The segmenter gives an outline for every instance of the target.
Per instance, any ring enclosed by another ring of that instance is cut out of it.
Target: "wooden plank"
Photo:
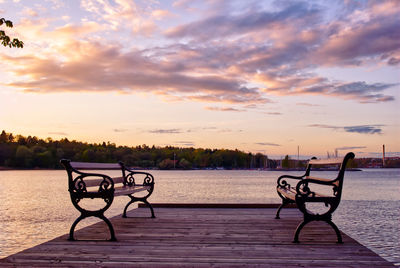
[[[288,188],[277,188],[277,191],[287,198],[292,200],[296,200],[295,199],[297,193],[296,188],[292,187]],[[317,200],[318,200],[319,197],[324,198],[336,198],[333,196],[324,195],[315,192],[315,196],[310,198]],[[285,207],[290,207],[288,206],[287,206]]]
[[[70,162],[71,166],[76,169],[81,170],[91,170],[96,169],[100,170],[105,169],[121,169],[121,166],[117,163],[102,163],[84,162]]]
[[[156,211],[157,219],[149,218],[149,208],[138,208],[128,212],[129,218],[123,218],[119,215],[111,219],[118,241],[67,241],[67,234],[0,260],[0,266],[52,267],[57,266],[82,267],[100,266],[117,267],[133,266],[138,267],[202,267],[219,266],[230,267],[241,266],[296,267],[300,266],[311,267],[393,267],[393,265],[343,233],[344,244],[336,244],[336,233],[324,222],[314,222],[304,227],[300,237],[301,244],[292,244],[294,230],[303,217],[296,209],[283,209],[279,220],[274,219],[276,208],[263,208],[263,204],[256,204],[252,207],[248,204],[226,204],[229,208],[225,208],[220,204],[214,208],[206,204],[190,205],[178,204],[158,204]],[[103,239],[109,236],[105,223],[100,222],[76,231],[76,237],[82,239]]]
[[[152,203],[153,208],[277,208],[281,205],[279,204],[262,204],[246,203],[242,204],[232,203],[204,203],[200,204],[196,203]],[[296,206],[292,204],[288,204],[286,208],[295,208]],[[146,207],[146,205],[144,204],[139,204],[139,207]]]
[[[117,196],[126,195],[138,192],[145,191],[149,190],[152,187],[148,186],[144,186],[140,184],[141,185],[138,184],[134,186],[126,186],[122,185],[124,178],[122,177],[116,177],[112,178],[114,182],[114,190],[115,188],[114,196]],[[97,192],[98,188],[103,180],[104,179],[84,179],[86,187],[88,188],[88,192]]]
[[[91,177],[86,177],[82,180],[84,180],[86,187],[96,187],[100,186],[101,182],[103,182],[103,178],[100,178],[96,177],[96,179],[92,179]],[[115,185],[116,184],[122,183],[124,178],[122,177],[113,177],[112,179]]]
[[[304,178],[309,179],[311,179],[319,181],[328,182],[332,182],[336,179],[330,179],[322,178],[311,176],[307,176]],[[335,185],[338,185],[339,182],[337,181],[336,180]]]
[[[342,163],[344,158],[342,157],[340,158],[334,158],[316,159],[311,159],[309,160],[309,164],[316,165],[323,165],[336,164],[340,164]]]
[[[116,186],[115,189],[114,196],[119,196],[124,195],[131,194],[135,193],[149,190],[152,187],[148,186],[136,186],[132,187],[126,186]]]

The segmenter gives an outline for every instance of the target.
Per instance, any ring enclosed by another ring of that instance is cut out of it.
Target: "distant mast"
[[[297,159],[299,162],[299,146],[297,146]]]
[[[383,149],[382,162],[382,167],[385,167],[385,145],[383,145]]]
[[[299,146],[297,146],[297,167],[300,167],[299,156]]]

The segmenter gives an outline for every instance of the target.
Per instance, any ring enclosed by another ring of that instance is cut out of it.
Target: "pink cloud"
[[[399,6],[392,1],[381,1],[355,5],[336,2],[335,17],[323,6],[305,2],[284,2],[274,3],[272,8],[267,10],[252,2],[241,9],[225,2],[207,2],[209,14],[196,16],[189,22],[172,24],[159,43],[153,45],[153,34],[172,16],[171,12],[150,3],[142,6],[128,0],[112,1],[102,1],[84,0],[80,6],[96,20],[52,26],[52,19],[22,20],[19,30],[29,42],[23,54],[1,55],[0,59],[9,66],[8,70],[14,75],[6,85],[28,92],[45,93],[68,92],[105,92],[112,91],[128,94],[139,92],[149,92],[170,100],[181,101],[187,100],[211,103],[228,103],[241,105],[237,110],[271,102],[270,96],[303,95],[316,95],[354,100],[363,103],[392,101],[395,97],[385,94],[385,90],[399,85],[384,83],[367,83],[363,81],[339,81],[316,75],[314,71],[320,66],[367,65],[379,66],[383,64],[396,65],[400,62],[400,29],[397,17]],[[136,34],[148,37],[152,44],[141,48],[135,43],[124,43]],[[193,5],[188,1],[177,1],[175,6],[189,8]],[[109,39],[108,31],[119,36],[124,40]],[[134,35],[126,37],[119,34],[119,30]],[[231,108],[215,108],[208,106],[208,108],[222,110]]]

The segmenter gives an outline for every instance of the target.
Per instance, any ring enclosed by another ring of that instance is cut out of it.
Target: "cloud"
[[[294,77],[288,76],[284,78],[274,77],[271,75],[264,76],[258,75],[258,81],[265,83],[267,86],[264,91],[271,94],[282,95],[318,95],[342,98],[343,99],[350,99],[355,100],[361,103],[373,103],[393,101],[395,96],[386,95],[382,93],[384,90],[398,86],[398,84],[388,83],[375,83],[369,84],[363,81],[359,81],[347,83],[332,81],[319,77],[311,77],[307,76],[303,77],[299,76]],[[299,105],[305,105],[310,106],[309,104],[300,103]]]
[[[57,57],[48,57],[44,58],[34,55],[16,57],[4,56],[4,61],[15,64],[23,59],[26,64],[18,66],[12,70],[21,80],[8,83],[8,86],[19,88],[26,92],[41,93],[70,92],[100,92],[115,91],[123,93],[150,92],[167,98],[172,97],[179,100],[190,100],[208,102],[247,103],[265,103],[269,101],[255,88],[251,88],[241,85],[246,82],[235,78],[212,75],[195,75],[185,72],[179,72],[174,64],[146,56],[140,51],[122,52],[122,47],[113,46],[96,43],[85,43],[77,41],[70,41],[69,46],[74,48],[74,57],[62,61]]]
[[[349,150],[362,149],[368,148],[365,146],[346,146],[342,147],[339,147],[335,149],[338,150],[347,150],[345,151]]]
[[[125,94],[146,93],[155,94],[168,101],[188,101],[224,104],[235,104],[233,108],[216,108],[219,106],[205,106],[208,110],[221,111],[241,111],[248,108],[272,103],[270,96],[301,96],[314,95],[355,101],[361,103],[379,103],[392,101],[396,98],[389,94],[389,89],[398,88],[398,84],[382,82],[368,83],[362,79],[346,81],[324,77],[316,74],[315,70],[322,66],[370,66],[398,65],[400,61],[400,34],[397,16],[400,12],[400,5],[395,1],[362,2],[355,4],[339,1],[333,3],[292,1],[275,1],[268,5],[255,1],[236,2],[216,1],[177,1],[169,8],[152,1],[137,2],[125,0],[111,1],[82,0],[81,4],[83,16],[79,22],[71,15],[68,23],[63,22],[62,18],[22,19],[17,28],[23,40],[29,40],[23,52],[0,55],[0,61],[8,66],[6,71],[12,73],[12,78],[4,80],[5,85],[30,93],[85,92],[117,92]],[[193,17],[179,17],[177,7],[188,9],[206,6]],[[164,35],[155,38],[155,34],[161,34],[160,29],[165,30]],[[296,105],[311,106],[304,102]]]
[[[258,142],[254,144],[257,144],[255,145],[268,146],[281,146],[281,145],[273,143]]]
[[[119,133],[128,131],[128,129],[113,129],[113,131]]]
[[[29,16],[33,17],[37,17],[39,15],[37,11],[36,11],[31,8],[24,8],[22,12],[26,15]]]
[[[272,115],[282,115],[282,113],[278,112],[265,112],[265,114]]]
[[[308,127],[323,128],[338,130],[342,130],[346,132],[352,133],[367,134],[382,134],[382,126],[385,126],[383,125],[369,125],[349,126],[336,126],[321,124],[312,124]]]
[[[241,12],[237,10],[227,10],[226,14],[209,17],[170,29],[167,33],[167,37],[178,38],[191,38],[196,42],[210,42],[212,48],[207,48],[209,52],[219,50],[211,40],[221,42],[221,38],[229,38],[229,42],[225,42],[225,47],[219,51],[219,57],[216,52],[211,57],[203,55],[204,59],[218,59],[226,65],[232,64],[230,69],[240,73],[252,81],[264,83],[266,87],[262,90],[267,93],[278,95],[301,95],[308,94],[329,96],[355,100],[364,103],[391,101],[395,98],[378,92],[398,85],[381,83],[369,84],[362,81],[347,83],[336,81],[330,81],[325,78],[309,74],[306,70],[317,66],[332,65],[359,65],[365,62],[377,61],[380,55],[399,55],[400,41],[398,27],[398,21],[393,14],[397,12],[387,10],[400,10],[393,2],[385,1],[383,4],[378,4],[338,7],[338,10],[347,10],[341,14],[335,14],[344,22],[334,21],[327,24],[322,22],[325,15],[324,8],[304,3],[292,3],[275,7],[278,9],[273,12],[260,9]],[[396,57],[391,57],[387,63],[396,64]],[[363,20],[354,20],[363,13]],[[228,52],[233,52],[231,57],[225,57]],[[208,31],[212,25],[213,32]],[[251,41],[246,42],[244,36]],[[246,45],[247,49],[238,43]],[[292,23],[285,23],[288,19]],[[256,36],[263,36],[262,40]],[[229,43],[229,49],[225,48]]]
[[[301,102],[303,103],[296,103],[296,105],[300,106],[304,106],[317,107],[322,105],[318,104],[305,103]]]
[[[347,132],[355,133],[368,134],[381,134],[383,129],[379,128],[383,125],[364,125],[362,126],[354,126],[344,127],[344,130]]]
[[[341,129],[342,127],[328,125],[322,124],[312,124],[307,126],[310,127],[321,128],[336,129]]]
[[[155,130],[150,130],[147,132],[154,134],[178,134],[182,133],[182,130],[178,129],[153,129]]]
[[[348,65],[358,65],[368,57],[373,57],[378,56],[384,53],[392,53],[399,50],[400,44],[400,40],[399,21],[392,16],[381,16],[378,14],[369,13],[369,18],[361,23],[346,24],[346,26],[342,25],[338,31],[323,43],[315,53],[315,61],[325,65],[339,64]],[[398,7],[393,7],[398,11],[400,11]]]
[[[173,17],[173,13],[172,15],[171,12],[167,10],[158,9],[151,11],[152,18],[153,17],[158,20],[162,20],[161,19]]]
[[[335,86],[331,92],[331,94],[335,95],[344,96],[356,97],[360,98],[360,102],[380,102],[393,101],[395,97],[391,96],[386,96],[376,92],[380,92],[386,89],[396,86],[398,84],[376,83],[372,84],[368,84],[364,82],[351,82],[353,83],[348,83],[336,86]]]
[[[245,110],[229,107],[212,107],[208,106],[206,107],[205,108],[205,109],[213,111],[217,111],[232,112],[241,112],[245,111]]]
[[[400,62],[400,58],[391,57],[388,62],[389,65],[398,65]]]
[[[175,144],[177,144],[181,146],[184,146],[191,147],[195,146],[195,143],[190,141],[175,141]]]
[[[50,132],[47,134],[54,135],[67,136],[70,135],[64,132]]]
[[[301,2],[300,2],[289,5],[281,10],[274,12],[262,11],[254,11],[236,15],[228,14],[220,14],[197,21],[175,27],[170,29],[165,33],[167,37],[174,38],[192,38],[198,41],[206,41],[213,38],[222,39],[231,36],[250,32],[272,27],[277,23],[281,24],[290,21],[294,21],[300,19],[306,20],[307,19],[311,21],[317,10],[311,6]]]

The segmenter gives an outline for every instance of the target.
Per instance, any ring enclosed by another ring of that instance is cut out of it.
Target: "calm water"
[[[4,257],[69,232],[70,226],[79,214],[71,203],[67,188],[67,177],[65,171],[0,171],[0,257]],[[380,170],[376,169],[346,173],[342,201],[334,216],[334,221],[341,230],[388,260],[400,266],[400,193],[400,169],[388,169]],[[283,174],[303,175],[297,172],[257,171],[152,171],[156,184],[155,191],[150,199],[151,202],[178,203],[280,203],[280,199],[277,195],[275,190],[277,177]],[[112,206],[105,215],[109,216],[120,214],[128,198],[120,197],[115,199]],[[83,227],[94,222],[93,220],[81,221],[77,228]],[[323,177],[335,176],[336,172],[323,172]],[[116,175],[117,171],[110,172]]]

